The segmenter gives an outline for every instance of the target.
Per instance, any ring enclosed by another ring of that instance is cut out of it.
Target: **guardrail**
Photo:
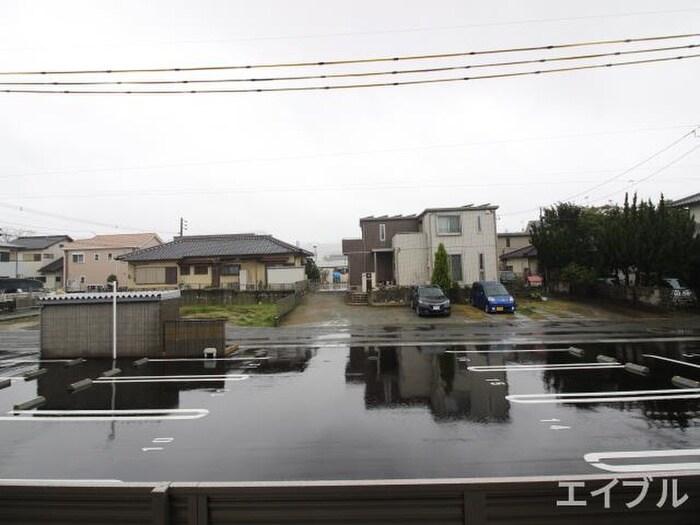
[[[490,523],[521,525],[551,523],[637,524],[642,523],[695,523],[700,512],[700,471],[654,473],[651,480],[643,474],[602,475],[475,479],[226,483],[51,483],[37,484],[17,482],[0,483],[0,522],[16,524],[71,523],[188,525],[317,523],[367,524],[371,523],[480,525]]]

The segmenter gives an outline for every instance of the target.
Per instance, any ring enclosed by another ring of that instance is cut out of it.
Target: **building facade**
[[[671,202],[671,206],[682,209],[686,209],[691,217],[693,218],[696,224],[696,235],[700,234],[700,193],[696,193],[696,194],[680,199]]]
[[[107,287],[107,280],[110,275],[116,275],[120,288],[124,288],[129,280],[129,265],[125,262],[118,259],[122,256],[143,249],[158,246],[164,243],[156,233],[139,233],[135,234],[97,235],[92,238],[77,240],[64,246],[64,264],[63,272],[66,291],[71,292],[82,292],[102,286]]]
[[[310,252],[267,235],[243,234],[179,236],[169,243],[123,255],[120,260],[128,264],[128,289],[217,288],[231,288],[240,290],[281,289],[305,279],[304,269],[307,257],[313,256]]]
[[[343,241],[343,249],[349,260],[351,286],[362,286],[363,275],[374,274],[373,285],[386,283],[407,286],[429,283],[433,268],[434,256],[440,243],[447,250],[452,280],[462,286],[481,280],[495,280],[497,276],[496,206],[488,205],[425,209],[420,215],[387,217],[367,217],[360,220],[362,239],[347,239]]]
[[[63,248],[74,240],[68,235],[57,235],[55,236],[22,236],[13,240],[12,244],[18,247],[11,258],[16,261],[16,277],[36,279],[44,283],[44,288],[54,290],[63,287]]]

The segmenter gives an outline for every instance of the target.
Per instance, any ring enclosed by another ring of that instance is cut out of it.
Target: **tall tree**
[[[450,289],[451,281],[449,267],[448,255],[442,242],[440,243],[435,254],[434,259],[433,271],[431,279],[431,284],[439,286],[445,293]]]

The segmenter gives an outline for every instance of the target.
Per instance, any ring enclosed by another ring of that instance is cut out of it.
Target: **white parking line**
[[[600,460],[621,459],[683,457],[700,457],[700,449],[674,449],[672,450],[651,450],[620,452],[611,452],[591,453],[584,455],[584,460],[591,465],[602,470],[619,473],[626,472],[636,472],[640,471],[647,472],[674,471],[700,470],[700,462],[655,463],[611,465]]]
[[[558,339],[550,340],[519,338],[515,338],[507,340],[455,340],[435,342],[431,341],[398,341],[390,342],[358,343],[353,346],[390,347],[412,347],[488,345],[532,345],[555,344],[607,344],[637,342],[641,343],[660,342],[669,342],[700,341],[700,337],[688,336],[680,336],[676,337],[634,338],[614,338],[568,339],[562,340]],[[239,350],[277,348],[334,348],[350,346],[349,342],[341,343],[324,343],[315,341],[313,342],[285,343],[264,343],[239,345]]]
[[[69,362],[73,360],[67,359],[54,359],[32,360],[8,359],[10,360],[0,360],[0,365],[12,363],[13,364],[30,364],[47,363],[58,362],[56,363],[65,362]]]
[[[487,353],[494,354],[521,353],[536,353],[540,352],[544,353],[557,352],[568,352],[571,348],[555,348],[553,349],[523,349],[501,350],[467,350],[463,351],[449,350],[445,351],[445,353],[456,354],[483,354]]]
[[[142,450],[143,452],[156,451],[161,451],[165,449],[162,447],[143,447]]]
[[[26,483],[35,484],[40,483],[45,484],[72,484],[70,485],[79,484],[87,484],[91,485],[98,484],[103,484],[124,483],[123,480],[115,479],[49,479],[27,478],[0,478],[0,484],[12,484],[17,483],[22,484]]]
[[[237,357],[215,358],[160,358],[156,359],[148,358],[148,362],[190,362],[213,361],[245,361],[264,360],[268,360],[272,358],[266,356],[264,357]]]
[[[117,384],[138,383],[154,383],[177,382],[201,382],[240,381],[248,379],[250,375],[234,374],[228,375],[191,375],[169,376],[129,376],[101,377],[94,380],[94,383],[113,383]]]
[[[624,364],[600,363],[572,363],[570,364],[527,364],[517,365],[519,364],[501,366],[495,365],[471,366],[466,368],[468,371],[479,372],[507,371],[534,371],[557,370],[592,369],[624,368]]]
[[[152,443],[171,443],[175,439],[171,437],[163,437],[161,438],[154,438],[152,441]]]
[[[643,357],[648,358],[660,360],[692,367],[696,368],[700,368],[700,365],[673,359],[665,357],[652,354],[642,354]]]
[[[530,404],[553,403],[595,403],[661,400],[686,399],[695,399],[700,398],[700,389],[669,389],[665,390],[650,390],[611,392],[594,392],[547,394],[519,394],[509,395],[504,398],[515,403]]]
[[[8,416],[0,416],[0,421],[39,421],[72,422],[79,421],[83,422],[106,421],[146,421],[169,420],[186,420],[197,419],[207,416],[210,412],[206,409],[137,409],[133,410],[15,410],[7,412]]]

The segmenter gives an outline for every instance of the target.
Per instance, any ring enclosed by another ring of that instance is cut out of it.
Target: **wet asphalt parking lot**
[[[0,390],[0,479],[75,479],[141,481],[224,481],[431,478],[591,474],[605,472],[645,472],[700,469],[700,387],[678,385],[676,376],[700,381],[700,331],[689,326],[654,324],[624,326],[598,323],[587,325],[474,326],[470,329],[434,330],[430,326],[360,329],[234,330],[230,335],[243,342],[238,353],[219,360],[154,360],[137,367],[131,359],[117,362],[122,374],[109,378],[100,378],[112,361],[89,361],[68,367],[64,361],[41,361],[35,330],[0,331],[0,377],[9,384]],[[12,406],[37,396],[46,398],[46,404],[22,412]],[[85,378],[93,379],[93,386],[72,394],[68,385]],[[36,378],[25,378],[26,373],[43,367],[47,371]]]

